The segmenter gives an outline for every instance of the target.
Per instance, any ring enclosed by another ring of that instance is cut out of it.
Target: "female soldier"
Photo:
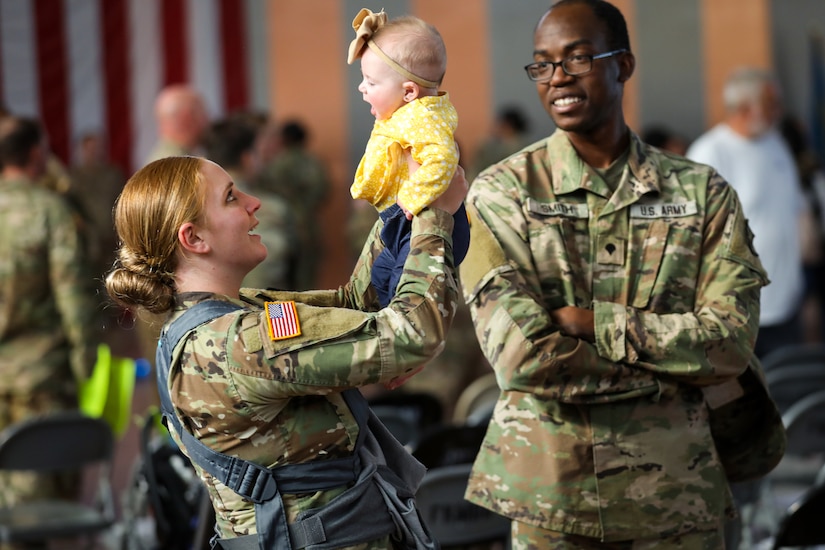
[[[451,247],[452,216],[464,198],[468,186],[459,167],[449,191],[413,220],[412,249],[394,300],[385,309],[377,310],[376,292],[369,284],[371,263],[382,248],[374,230],[348,284],[337,290],[295,293],[241,288],[242,278],[266,256],[266,249],[255,231],[259,200],[238,190],[224,170],[210,161],[193,157],[173,157],[156,161],[139,170],[127,183],[115,207],[115,225],[121,243],[116,264],[105,280],[110,297],[123,306],[170,314],[160,338],[158,357],[159,387],[171,433],[192,460],[206,485],[216,513],[216,531],[220,548],[437,548],[418,518],[412,496],[424,471],[370,414],[356,387],[376,383],[397,385],[440,352],[456,306],[457,293]]]

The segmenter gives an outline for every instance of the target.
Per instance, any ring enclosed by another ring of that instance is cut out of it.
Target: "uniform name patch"
[[[301,335],[300,325],[294,300],[286,302],[265,302],[265,308],[267,315],[269,334],[272,340],[279,340],[294,337]]]
[[[689,202],[638,204],[631,206],[630,215],[633,218],[665,218],[691,216],[697,214],[698,209],[695,201],[687,201]]]
[[[560,216],[585,219],[589,217],[589,211],[587,204],[577,203],[568,203],[558,202],[548,203],[540,202],[529,198],[527,205],[529,211],[538,214],[550,216]]]

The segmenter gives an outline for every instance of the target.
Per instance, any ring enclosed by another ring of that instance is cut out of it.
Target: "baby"
[[[356,37],[349,46],[348,64],[360,58],[363,79],[358,88],[376,120],[364,155],[359,164],[351,190],[353,198],[366,200],[376,207],[384,224],[381,235],[385,248],[373,265],[372,280],[383,308],[394,296],[409,249],[411,219],[447,189],[456,170],[459,155],[454,136],[457,125],[457,114],[446,93],[438,90],[446,69],[446,48],[438,30],[417,17],[405,16],[388,21],[386,13],[362,9],[353,21]],[[463,260],[469,245],[469,224],[463,204],[456,214],[453,235],[453,255],[456,266]]]

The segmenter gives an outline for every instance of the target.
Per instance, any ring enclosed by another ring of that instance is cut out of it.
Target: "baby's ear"
[[[403,97],[404,101],[408,103],[418,98],[420,94],[420,87],[417,83],[410,81],[405,81],[402,85],[404,91],[404,95]]]

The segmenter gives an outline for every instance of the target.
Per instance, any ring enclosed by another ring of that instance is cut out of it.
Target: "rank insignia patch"
[[[265,307],[267,314],[268,326],[269,334],[272,340],[279,340],[299,336],[301,333],[300,325],[294,301],[286,302],[265,302]]]

